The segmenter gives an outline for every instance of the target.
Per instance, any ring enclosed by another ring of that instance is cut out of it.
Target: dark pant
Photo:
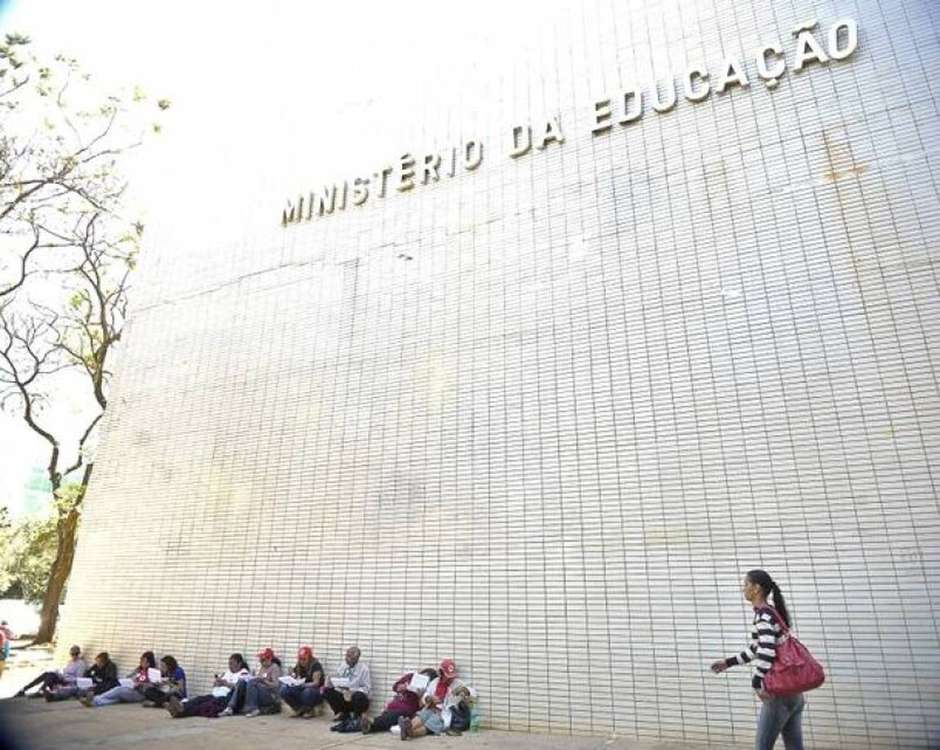
[[[371,722],[370,732],[385,732],[390,730],[392,726],[397,726],[399,718],[403,717],[410,718],[414,714],[411,712],[404,712],[385,710]]]
[[[49,690],[61,684],[64,684],[64,680],[59,673],[52,671],[48,671],[43,673],[38,677],[20,689],[24,692],[42,683],[41,691]]]
[[[163,707],[172,695],[179,695],[175,692],[166,693],[156,687],[151,686],[144,690],[144,698],[154,703],[158,706]]]
[[[330,706],[334,714],[345,714],[360,715],[368,711],[369,701],[368,697],[364,693],[357,691],[352,693],[351,700],[346,700],[341,692],[332,687],[323,692],[323,697]]]
[[[298,711],[313,708],[323,700],[319,687],[313,686],[302,686],[304,685],[290,686],[285,685],[281,687],[280,693],[281,697],[293,710]]]
[[[182,718],[198,716],[202,717],[211,718],[217,717],[225,707],[229,697],[218,698],[211,695],[203,695],[191,699],[182,704],[182,710],[175,718]]]

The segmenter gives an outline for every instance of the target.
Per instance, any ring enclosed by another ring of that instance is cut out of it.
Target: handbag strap
[[[769,611],[775,618],[779,626],[783,631],[782,635],[786,636],[790,635],[790,629],[777,610],[770,605],[765,603],[761,608]]]

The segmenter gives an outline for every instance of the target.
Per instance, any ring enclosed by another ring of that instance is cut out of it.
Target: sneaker
[[[218,714],[218,717],[229,717],[234,715],[233,711],[230,707],[226,707],[223,711]]]
[[[330,728],[330,731],[340,732],[341,728],[349,720],[349,715],[345,713],[341,713],[334,717],[334,722]]]
[[[93,697],[89,696],[86,696],[79,699],[79,701],[84,707],[88,708],[92,708],[94,705],[93,701]]]
[[[360,720],[361,730],[362,734],[368,734],[371,732],[372,722],[369,718],[363,716]]]
[[[244,714],[245,719],[246,718],[254,718],[261,715],[261,711],[259,709],[255,709],[253,710],[248,712]]]
[[[403,741],[409,737],[410,731],[411,720],[406,717],[400,717],[398,721],[398,725],[400,733],[400,739]]]

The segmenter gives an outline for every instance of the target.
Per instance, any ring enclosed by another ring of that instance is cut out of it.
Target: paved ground
[[[241,717],[212,720],[197,718],[174,720],[164,711],[133,705],[119,705],[87,710],[76,701],[48,704],[43,700],[10,698],[25,682],[45,670],[56,668],[48,647],[27,647],[21,642],[8,663],[8,668],[0,683],[0,710],[0,750],[54,750],[92,748],[107,750],[167,750],[171,748],[194,750],[264,750],[268,748],[316,750],[345,747],[351,749],[405,747],[394,735],[339,735],[328,730],[332,722],[325,716],[308,721],[291,719],[285,714],[248,720]],[[715,750],[716,745],[631,740],[617,737],[575,737],[484,730],[460,736],[422,739],[417,747],[434,750],[503,750]]]
[[[7,661],[7,667],[0,679],[0,699],[10,697],[25,683],[44,671],[56,669],[58,665],[53,662],[53,650],[51,646],[29,646],[26,640],[13,641],[13,646],[10,657]]]
[[[339,735],[329,731],[330,720],[322,717],[309,720],[289,719],[286,714],[248,719],[241,717],[210,720],[198,718],[172,720],[165,711],[133,705],[118,705],[88,710],[75,701],[49,704],[41,700],[15,698],[0,701],[0,731],[13,732],[2,750],[79,750],[83,748],[151,750],[174,748],[191,748],[195,750],[235,750],[239,748],[291,750],[295,748],[309,750],[346,747],[350,749],[404,747],[399,739],[391,735]],[[555,736],[484,730],[462,736],[420,739],[418,747],[433,750],[478,750],[482,748],[520,750],[705,750],[705,745],[633,741],[619,738]]]

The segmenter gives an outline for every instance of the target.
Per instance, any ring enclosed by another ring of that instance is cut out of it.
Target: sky
[[[399,3],[371,0],[348,3],[271,2],[259,3],[99,0],[0,0],[0,33],[19,32],[30,36],[35,53],[52,55],[60,52],[76,57],[106,90],[137,85],[155,99],[167,98],[173,103],[163,120],[163,131],[141,150],[127,170],[131,184],[128,201],[147,228],[141,266],[145,266],[147,246],[169,244],[181,252],[196,252],[207,243],[233,243],[270,228],[288,196],[318,180],[341,180],[361,169],[364,174],[399,154],[402,143],[410,143],[417,123],[435,122],[435,112],[486,97],[484,67],[492,71],[501,59],[516,58],[553,13],[545,3],[481,0],[472,5],[415,0]],[[0,504],[17,497],[32,471],[47,460],[45,445],[19,422],[0,412]],[[67,398],[61,419],[67,423],[84,399],[78,383],[63,383],[60,394]],[[415,114],[411,121],[377,117],[386,101]],[[429,138],[447,142],[453,123],[445,119]]]

